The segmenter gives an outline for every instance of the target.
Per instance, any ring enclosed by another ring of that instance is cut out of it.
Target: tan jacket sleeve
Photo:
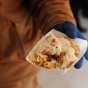
[[[75,19],[74,18],[70,7],[69,0],[29,0],[29,6],[31,13],[32,17],[33,15],[34,17],[37,21],[37,23],[41,29],[44,29],[42,30],[46,31],[51,28],[58,23],[60,23],[64,21],[69,21],[75,23]]]
[[[1,13],[11,20],[12,21],[16,23],[17,24],[23,24],[25,23],[25,19],[27,19],[29,14],[30,13],[33,18],[40,29],[44,30],[45,31],[49,30],[51,28],[58,23],[60,23],[64,21],[70,21],[74,23],[75,23],[75,19],[74,18],[69,4],[69,0],[29,0],[29,11],[25,10],[25,8],[23,8],[21,4],[21,0],[0,0],[2,4],[1,8],[0,9]]]

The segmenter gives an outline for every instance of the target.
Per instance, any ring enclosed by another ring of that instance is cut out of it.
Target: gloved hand
[[[77,26],[76,26],[70,22],[66,22],[68,21],[64,22],[60,24],[55,25],[55,27],[54,28],[59,31],[65,33],[68,37],[73,38],[73,39],[78,38],[86,40],[84,36],[82,34],[78,29]],[[83,57],[76,63],[74,67],[78,69],[81,68],[85,57],[86,60],[88,60],[88,48],[87,50]]]

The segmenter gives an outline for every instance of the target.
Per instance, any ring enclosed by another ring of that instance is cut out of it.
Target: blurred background
[[[84,33],[84,35],[88,40],[88,0],[70,0],[70,4],[74,15],[76,19],[79,30]]]

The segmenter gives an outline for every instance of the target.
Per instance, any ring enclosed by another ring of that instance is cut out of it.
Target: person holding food
[[[32,65],[28,63],[25,59],[25,58],[27,54],[44,34],[45,34],[53,28],[54,28],[59,31],[62,32],[71,38],[79,38],[84,39],[86,40],[80,31],[78,30],[75,19],[73,15],[69,4],[69,0],[0,0],[0,74],[0,88],[39,88],[38,85],[36,76],[38,71],[38,68],[36,68]],[[83,57],[75,66],[75,68],[80,68],[82,65],[84,56],[87,60],[88,58],[88,52],[87,50],[85,54]]]

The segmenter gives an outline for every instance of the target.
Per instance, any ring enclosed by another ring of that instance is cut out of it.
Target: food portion
[[[78,58],[77,57],[79,54],[80,50],[77,44],[71,39],[66,36],[62,37],[57,37],[52,33],[51,33],[45,37],[41,43],[39,43],[35,50],[28,56],[27,60],[33,64],[34,64],[41,67],[48,69],[56,69],[54,68],[65,69],[70,68]]]

